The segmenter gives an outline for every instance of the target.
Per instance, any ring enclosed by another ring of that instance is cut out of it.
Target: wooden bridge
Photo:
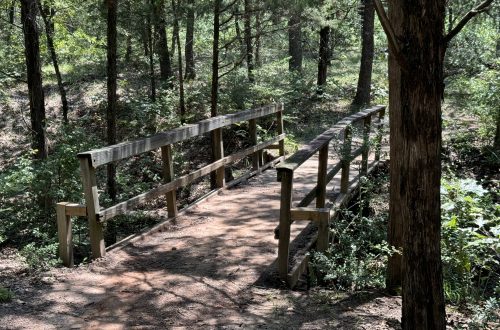
[[[168,219],[146,233],[141,233],[117,246],[144,238],[150,233],[166,228],[188,209],[178,210],[176,200],[176,189],[187,185],[200,177],[215,172],[218,188],[210,192],[211,197],[221,193],[220,199],[229,201],[225,191],[277,164],[277,178],[281,183],[281,191],[273,191],[275,197],[264,194],[245,198],[248,202],[234,206],[241,210],[242,218],[248,219],[248,209],[271,200],[279,201],[279,214],[271,212],[277,205],[269,202],[266,223],[278,225],[273,231],[278,240],[277,269],[280,278],[291,287],[295,286],[300,276],[306,269],[308,260],[307,251],[313,248],[323,252],[328,246],[330,222],[338,215],[339,209],[349,201],[358,187],[360,177],[367,174],[379,164],[385,106],[375,106],[345,118],[290,156],[285,158],[283,115],[283,104],[275,104],[260,108],[212,118],[149,137],[78,154],[85,198],[85,205],[64,202],[57,205],[57,216],[60,256],[66,266],[73,266],[73,253],[71,216],[86,216],[89,223],[89,234],[93,259],[103,257],[106,253],[103,235],[103,224],[118,215],[127,213],[140,205],[164,195],[167,201]],[[151,190],[107,208],[100,208],[96,168],[101,166],[157,149],[161,150],[164,183]],[[177,178],[173,171],[172,144],[211,132],[216,160],[210,164]],[[221,128],[247,120],[252,146],[225,157]],[[224,167],[248,156],[252,157],[252,170],[227,184],[224,180]],[[257,119],[267,116],[275,116],[276,135],[258,144]],[[276,180],[276,172],[267,171],[258,177],[263,186],[271,186]],[[290,253],[291,238],[300,236],[300,231],[309,233],[306,241]],[[264,149],[275,149],[279,151],[276,158],[266,163],[262,155]],[[220,202],[213,199],[200,202],[206,207]],[[304,225],[301,220],[311,221],[311,225]],[[273,236],[272,226],[266,235]]]

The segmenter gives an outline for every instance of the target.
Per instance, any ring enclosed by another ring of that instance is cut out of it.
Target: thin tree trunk
[[[212,69],[211,94],[211,117],[217,116],[218,111],[217,107],[218,99],[219,69],[219,46],[220,24],[220,10],[221,0],[214,0],[214,19],[213,28],[214,28],[213,37]],[[218,155],[216,154],[217,144],[217,140],[214,132],[217,132],[213,130],[211,135],[212,153],[212,160],[216,160]],[[211,188],[213,189],[217,187],[217,182],[216,171],[210,173]]]
[[[15,22],[15,6],[16,0],[13,0],[9,8],[9,12],[8,17],[9,15],[9,21],[10,25],[13,25]]]
[[[129,33],[127,33],[126,39],[126,43],[125,62],[128,64],[130,61],[132,54],[132,35]],[[132,14],[131,9],[130,2],[126,1],[128,2],[125,2],[126,9],[125,10],[129,18]]]
[[[178,8],[178,2],[176,5],[175,0],[172,0],[172,7],[174,14],[174,29],[177,33],[176,38],[178,54],[178,68],[179,90],[179,102],[181,122],[183,125],[185,122],[185,117],[186,113],[184,96],[183,69],[182,56],[180,39],[179,34]]]
[[[494,142],[494,148],[496,152],[500,152],[500,110],[497,109],[496,124],[496,132]]]
[[[303,57],[302,50],[302,37],[301,18],[299,13],[291,13],[288,23],[289,50],[289,57],[290,55],[289,64],[289,70],[293,71],[302,72],[302,61]]]
[[[443,93],[443,62],[445,47],[443,36],[445,13],[445,0],[417,0],[409,2],[392,0],[388,2],[391,9],[391,20],[397,39],[404,42],[398,63],[404,63],[404,68],[399,70],[398,79],[401,87],[390,90],[391,126],[391,204],[399,204],[399,211],[396,215],[394,205],[390,210],[391,222],[402,223],[403,234],[402,241],[403,253],[402,258],[403,288],[402,325],[403,329],[446,329],[440,242],[441,215],[440,204],[441,152],[441,101]],[[397,179],[399,184],[392,186]],[[399,65],[392,61],[391,65]],[[395,18],[396,13],[401,16]]]
[[[107,139],[108,145],[116,144],[116,127],[117,105],[117,14],[118,0],[107,0],[107,99],[107,111],[106,115],[107,119]],[[116,168],[114,162],[107,165],[107,187],[109,195],[112,201],[116,201],[117,194],[116,183]]]
[[[156,102],[156,82],[154,66],[154,43],[152,30],[151,23],[151,15],[149,15],[147,19],[147,26],[148,24],[147,33],[147,38],[148,48],[149,60],[150,82],[150,98],[152,102]]]
[[[28,87],[30,103],[30,112],[32,135],[32,147],[35,151],[35,157],[39,159],[46,159],[48,155],[45,133],[46,119],[45,115],[44,96],[42,81],[38,31],[36,22],[37,10],[37,4],[36,0],[21,0],[21,16],[23,27],[27,73]]]
[[[355,106],[362,106],[370,104],[372,70],[374,53],[374,7],[373,0],[362,0],[363,7],[362,40],[362,51],[360,68],[358,80],[357,91],[352,104]]]
[[[244,35],[246,56],[247,68],[247,76],[249,81],[252,82],[255,80],[254,75],[253,48],[252,41],[251,16],[252,8],[251,0],[244,0]]]
[[[173,78],[173,75],[168,46],[164,15],[164,0],[159,1],[153,1],[153,20],[155,28],[155,34],[157,38],[157,43],[156,52],[159,56],[160,68],[160,77],[162,81],[167,81]]]
[[[185,53],[185,79],[190,80],[195,79],[196,75],[195,69],[194,54],[194,34],[195,12],[195,0],[188,1],[187,10],[186,30]]]
[[[321,28],[320,33],[319,60],[318,58],[317,90],[317,94],[322,94],[325,86],[326,87],[328,63],[329,51],[330,29],[329,25]]]
[[[261,57],[261,37],[260,35],[262,31],[261,30],[261,11],[260,9],[256,11],[256,16],[255,14],[256,20],[255,26],[256,25],[255,31],[256,29],[255,44],[255,66],[259,68],[260,67],[262,66]]]
[[[52,14],[47,17],[47,13],[42,6],[41,2],[38,3],[40,13],[44,22],[46,32],[47,44],[51,57],[56,76],[59,91],[61,98],[63,117],[64,122],[68,124],[68,105],[65,88],[64,87],[59,67],[57,55],[54,44],[53,38],[54,34],[52,18]],[[50,10],[46,10],[50,13]]]

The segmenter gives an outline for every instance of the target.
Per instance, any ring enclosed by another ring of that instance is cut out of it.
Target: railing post
[[[249,133],[252,145],[257,145],[257,128],[256,119],[252,119],[250,120],[249,121]],[[252,155],[252,166],[253,170],[258,170],[260,167],[259,154],[260,153],[256,152]]]
[[[66,206],[68,203],[64,202],[62,203],[57,203],[56,207],[57,225],[58,229],[59,249],[59,257],[63,262],[64,266],[69,267],[73,267],[74,263],[73,253],[72,232],[72,227],[70,215],[66,215]]]
[[[361,173],[362,175],[366,175],[368,171],[368,167],[369,147],[369,139],[371,124],[371,116],[369,116],[364,119],[363,136],[363,149],[362,156],[361,169]]]
[[[277,106],[279,107],[279,111],[277,113],[277,126],[278,134],[283,134],[284,132],[283,113],[283,103],[279,103]],[[279,144],[279,155],[281,156],[285,156],[285,141],[280,139]]]
[[[340,193],[347,193],[349,184],[349,177],[351,158],[351,147],[352,137],[351,130],[350,126],[347,126],[344,131],[344,141],[342,153],[342,158],[341,162],[342,162],[341,178]]]
[[[317,182],[316,205],[317,208],[321,208],[325,207],[326,193],[327,175],[328,155],[328,151],[329,143],[327,143],[319,150],[318,163],[318,173]]]
[[[163,180],[165,184],[172,181],[174,177],[173,161],[172,152],[172,148],[170,144],[165,146],[161,147],[161,154],[163,166]],[[173,217],[177,216],[178,212],[176,201],[176,190],[173,190],[166,193],[165,195],[167,202],[168,217]]]
[[[292,202],[293,172],[290,170],[281,170],[281,202],[280,209],[279,232],[278,257],[278,272],[281,280],[287,281],[288,269],[288,265],[290,236],[291,214],[290,210]]]
[[[105,245],[103,233],[103,227],[101,223],[99,223],[97,215],[100,210],[98,190],[96,179],[95,170],[91,163],[91,159],[87,157],[80,157],[80,168],[84,191],[84,195],[87,208],[87,215],[89,223],[89,231],[92,256],[93,259],[99,258],[105,256]]]
[[[382,108],[379,113],[378,119],[379,119],[377,134],[377,136],[375,144],[375,161],[379,161],[380,159],[381,152],[381,148],[383,133],[383,123],[385,112],[385,108]]]
[[[320,252],[324,252],[328,249],[329,241],[329,233],[330,213],[328,212],[320,212],[319,217],[318,229],[318,233],[316,245],[316,250]]]
[[[212,134],[212,149],[214,161],[216,161],[224,157],[224,152],[222,132],[222,128],[218,128],[213,130],[211,136]],[[215,171],[216,181],[216,187],[220,188],[224,187],[225,183],[225,168],[226,167],[222,166]]]

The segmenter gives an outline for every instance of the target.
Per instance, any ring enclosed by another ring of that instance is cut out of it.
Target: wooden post
[[[340,190],[341,193],[347,193],[349,184],[349,175],[351,159],[351,144],[352,140],[351,129],[348,125],[344,132],[344,141],[342,159],[341,183]]]
[[[381,148],[383,133],[383,121],[385,113],[385,108],[384,108],[380,110],[379,115],[379,121],[378,125],[377,136],[375,144],[375,161],[379,161],[380,159],[381,152]]]
[[[330,213],[328,212],[320,212],[319,214],[318,231],[316,246],[317,251],[322,252],[326,251],[328,249],[329,241],[329,233]]]
[[[173,161],[172,152],[172,148],[170,144],[165,146],[161,147],[161,154],[163,165],[163,179],[164,183],[171,182],[174,178]],[[177,216],[178,212],[176,201],[176,189],[168,192],[165,195],[167,202],[168,217],[173,217]]]
[[[369,146],[369,140],[371,124],[371,116],[369,116],[364,119],[363,138],[363,150],[362,154],[361,171],[361,175],[366,175],[368,170],[368,166]]]
[[[251,119],[249,122],[249,133],[252,145],[257,145],[257,128],[256,119]],[[259,154],[260,153],[256,152],[252,155],[252,166],[253,170],[258,170],[260,167]]]
[[[283,134],[284,132],[283,113],[283,103],[281,103],[277,105],[279,107],[279,111],[277,113],[277,128],[278,134]],[[279,155],[281,156],[285,156],[285,142],[286,141],[283,140],[279,141]]]
[[[293,172],[289,170],[281,170],[281,203],[280,208],[279,231],[278,258],[278,272],[281,280],[286,281],[288,273],[288,265],[290,236],[291,214],[290,210],[292,202]]]
[[[73,267],[74,263],[73,253],[72,232],[71,216],[66,215],[66,205],[69,204],[65,202],[63,203],[57,203],[56,207],[57,223],[58,230],[59,248],[59,256],[63,262],[66,267]]]
[[[329,143],[327,143],[319,150],[318,165],[317,191],[316,198],[316,207],[321,208],[325,207],[326,194],[327,176],[328,155],[328,151]]]
[[[222,128],[219,128],[212,131],[212,143],[214,158],[214,162],[224,157],[224,152],[222,132]],[[216,187],[220,188],[224,187],[225,183],[225,167],[223,166],[216,170]]]
[[[100,210],[99,202],[98,189],[96,180],[95,169],[92,165],[90,157],[80,157],[80,167],[85,199],[87,208],[87,215],[89,223],[89,229],[92,257],[94,259],[102,257],[105,255],[105,244],[103,234],[103,228],[102,224],[98,222],[98,217],[97,215]]]

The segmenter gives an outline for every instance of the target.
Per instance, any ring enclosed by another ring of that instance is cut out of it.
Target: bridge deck
[[[278,223],[280,199],[280,183],[276,181],[276,171],[271,169],[239,186],[223,191],[196,205],[163,230],[115,251],[111,250],[102,261],[97,261],[89,266],[65,271],[52,286],[49,293],[44,292],[44,301],[51,302],[42,315],[23,315],[21,310],[11,317],[37,318],[41,322],[46,322],[48,327],[55,324],[66,327],[120,328],[136,326],[155,328],[162,328],[174,326],[214,326],[237,327],[241,324],[248,326],[273,323],[272,311],[259,309],[267,294],[262,288],[263,274],[272,274],[273,266],[277,256],[277,243],[273,231]],[[294,187],[298,201],[303,191],[310,190],[316,182],[317,162],[313,157],[296,172]],[[306,226],[307,222],[298,222],[292,225],[292,239]],[[358,173],[357,164],[351,166],[351,176]],[[334,180],[328,191],[338,187],[338,181]],[[9,317],[4,317],[1,322],[9,322]],[[65,314],[50,312],[66,310]]]

